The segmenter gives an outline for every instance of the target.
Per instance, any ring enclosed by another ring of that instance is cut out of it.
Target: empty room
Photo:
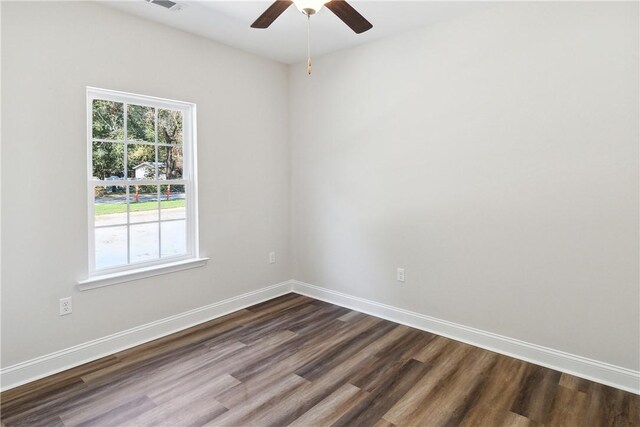
[[[167,0],[0,1],[0,189],[0,426],[184,427],[189,426],[267,427],[640,426],[640,1]]]

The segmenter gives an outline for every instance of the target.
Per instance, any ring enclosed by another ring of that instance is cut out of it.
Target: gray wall
[[[2,2],[2,355],[2,367],[273,284],[290,279],[289,229],[290,225],[287,100],[287,67],[224,46],[88,2],[20,3]],[[212,258],[206,267],[83,292],[75,290],[76,280],[86,276],[87,261],[85,89],[87,85],[197,103],[198,113],[198,142],[200,245],[202,255]],[[71,295],[74,299],[74,312],[71,316],[58,317],[58,298]],[[278,262],[271,266],[268,261],[268,251],[277,250]]]
[[[315,59],[313,77],[306,76],[303,63],[290,67],[290,134],[292,146],[292,186],[294,277],[301,281],[636,370],[640,368],[639,352],[638,145],[638,3],[510,2],[431,27]],[[406,267],[407,283],[399,284],[395,279],[396,267]]]
[[[638,3],[507,3],[451,21],[314,60],[314,76],[306,77],[303,64],[288,67],[91,3],[2,3],[2,367],[295,277],[313,284],[636,370],[640,368],[638,261]],[[87,85],[194,102],[198,105],[199,203],[201,252],[213,259],[207,267],[83,292],[75,291],[76,280],[86,276],[85,89]],[[58,317],[58,298],[73,295],[74,315]],[[406,267],[407,283],[395,282],[395,267]],[[276,249],[279,263],[269,266],[266,253]],[[172,51],[170,57],[158,55],[158,44]]]

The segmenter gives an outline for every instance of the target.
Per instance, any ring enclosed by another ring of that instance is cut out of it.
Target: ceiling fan
[[[269,27],[291,4],[295,4],[299,11],[306,15],[310,24],[310,17],[318,12],[324,5],[356,33],[360,34],[370,29],[374,26],[368,21],[357,11],[344,0],[276,0],[251,25],[252,28],[264,29]],[[308,56],[307,73],[311,75],[311,65],[309,35],[308,30]]]
[[[291,4],[295,4],[298,9],[305,15],[310,16],[318,12],[324,5],[356,33],[359,34],[372,28],[374,26],[344,0],[282,0],[277,0],[250,26],[253,28],[266,28],[270,26]]]

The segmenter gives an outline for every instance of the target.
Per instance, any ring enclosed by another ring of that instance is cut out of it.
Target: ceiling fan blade
[[[268,28],[294,1],[286,0],[277,0],[267,8],[263,14],[252,24],[251,25],[252,28]]]
[[[324,5],[330,10],[348,26],[355,32],[359,34],[372,28],[374,26],[350,5],[345,0],[332,0]]]

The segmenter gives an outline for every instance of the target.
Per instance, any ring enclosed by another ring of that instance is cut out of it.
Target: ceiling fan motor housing
[[[294,3],[299,10],[304,14],[308,16],[314,15],[316,13],[321,9],[328,0],[293,0]]]

